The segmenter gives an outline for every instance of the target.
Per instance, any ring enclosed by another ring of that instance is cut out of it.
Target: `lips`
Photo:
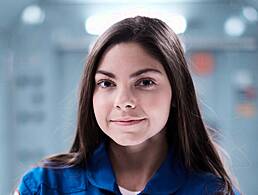
[[[128,119],[120,119],[110,120],[110,122],[115,123],[113,124],[124,126],[128,126],[138,124],[144,121],[145,119],[146,118],[138,119],[130,119],[126,118]]]

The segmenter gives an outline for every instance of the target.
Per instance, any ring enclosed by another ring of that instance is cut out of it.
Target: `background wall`
[[[121,1],[97,1],[41,0],[37,1],[29,0],[9,1],[0,1],[0,145],[0,194],[9,194],[15,187],[23,173],[45,156],[67,151],[72,143],[75,128],[78,87],[84,63],[90,47],[97,37],[85,32],[84,23],[89,16],[102,13],[141,9],[152,9],[183,14],[187,20],[187,28],[185,32],[179,35],[182,41],[197,90],[201,108],[206,123],[218,130],[217,136],[223,146],[231,156],[231,165],[240,183],[241,188],[245,194],[256,195],[258,191],[257,183],[255,178],[258,173],[257,141],[258,133],[257,124],[258,120],[257,113],[258,66],[257,35],[258,29],[257,20],[251,21],[245,18],[242,11],[247,5],[257,10],[258,4],[254,1],[204,0],[160,1],[142,1],[141,5],[134,1],[121,3]],[[44,20],[32,25],[23,21],[22,16],[26,7],[31,5],[38,5],[44,12]],[[238,17],[245,26],[244,32],[240,35],[231,36],[225,32],[224,25],[229,17]]]

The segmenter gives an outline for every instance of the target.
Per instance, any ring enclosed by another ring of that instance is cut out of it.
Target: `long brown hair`
[[[159,19],[137,16],[137,17],[125,19],[113,25],[103,34],[98,39],[89,54],[85,65],[80,88],[80,94],[78,108],[78,116],[76,133],[74,141],[69,153],[51,157],[45,160],[45,166],[52,166],[57,167],[64,166],[85,165],[91,154],[106,136],[102,131],[98,125],[94,114],[92,101],[95,84],[94,77],[100,60],[106,50],[116,44],[124,42],[134,42],[139,44],[151,55],[161,62],[164,67],[172,89],[173,95],[169,118],[167,124],[167,139],[169,144],[173,145],[175,152],[175,158],[181,161],[188,170],[193,171],[198,171],[209,172],[221,178],[224,188],[223,193],[229,194],[233,193],[233,186],[232,181],[224,166],[223,162],[219,154],[218,148],[212,139],[207,128],[205,127],[198,105],[193,83],[180,41],[172,29]]]

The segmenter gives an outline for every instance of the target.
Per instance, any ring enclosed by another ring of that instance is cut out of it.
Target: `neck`
[[[112,141],[109,147],[109,153],[111,161],[115,174],[118,185],[119,185],[129,190],[134,191],[139,191],[143,190],[146,184],[161,165],[165,158],[166,158],[168,146],[166,139],[165,130],[163,130],[148,140],[138,145],[132,146],[123,146],[119,145]]]

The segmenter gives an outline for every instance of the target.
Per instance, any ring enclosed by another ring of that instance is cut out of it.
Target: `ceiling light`
[[[154,18],[158,18],[164,21],[165,22],[178,34],[184,33],[187,27],[187,21],[185,17],[181,15],[177,14],[172,14],[160,11],[161,12],[153,11],[147,11],[144,9],[136,9],[125,12],[125,11],[114,13],[115,12],[109,13],[103,13],[101,14],[93,15],[87,18],[85,22],[85,29],[87,33],[95,35],[99,35],[103,33],[108,27],[117,22],[121,20],[129,17],[133,17],[137,16],[137,15],[150,17]]]
[[[231,36],[241,36],[244,32],[246,27],[245,26],[244,22],[240,19],[237,17],[232,17],[228,19],[227,19],[225,23],[224,24],[224,29],[227,34]]]
[[[179,34],[184,33],[187,27],[187,22],[185,17],[181,15],[172,15],[171,17],[167,17],[163,18],[164,22],[165,22],[174,30],[176,34]]]
[[[243,10],[243,14],[245,18],[251,22],[254,22],[258,20],[258,15],[256,9],[252,7],[248,6],[246,7],[244,7]]]
[[[35,5],[32,5],[27,7],[23,10],[22,15],[22,21],[26,24],[39,24],[43,22],[45,18],[45,15],[43,11],[39,6]]]

